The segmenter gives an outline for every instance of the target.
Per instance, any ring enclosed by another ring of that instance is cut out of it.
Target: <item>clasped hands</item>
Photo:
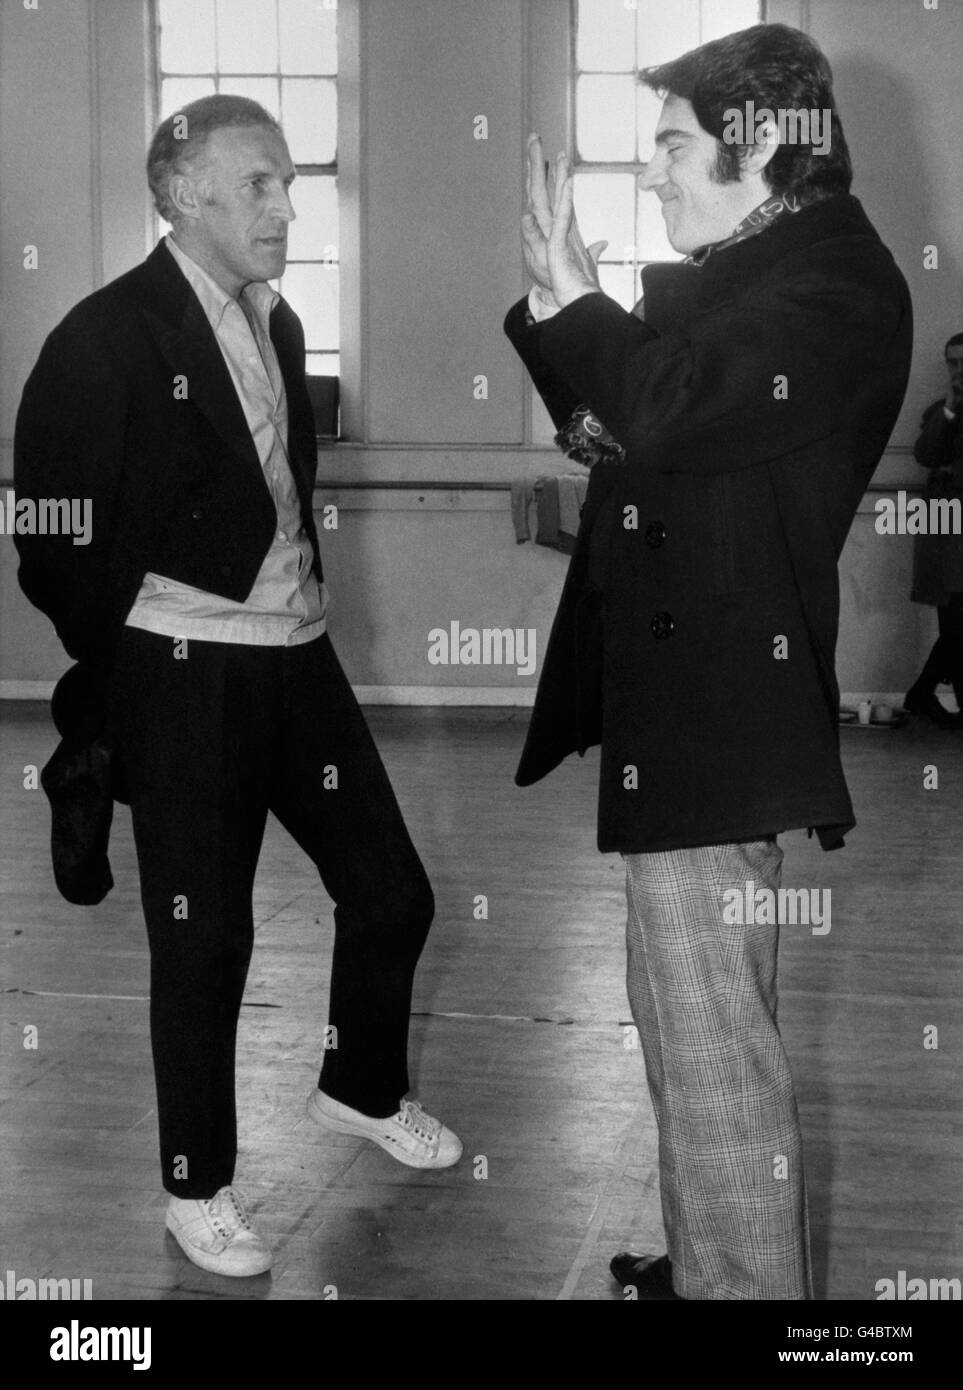
[[[537,296],[546,307],[563,308],[584,295],[600,291],[597,262],[608,241],[599,241],[586,249],[575,219],[573,204],[573,182],[567,157],[559,153],[553,167],[545,164],[541,140],[537,135],[530,135],[528,143],[528,174],[527,181],[528,209],[522,219],[523,247],[527,269],[535,282]]]

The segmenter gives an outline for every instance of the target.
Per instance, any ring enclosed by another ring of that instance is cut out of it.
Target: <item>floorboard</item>
[[[624,889],[621,859],[595,851],[596,752],[570,761],[540,785],[521,791],[512,784],[527,711],[375,708],[367,715],[437,894],[437,918],[418,974],[411,1027],[414,1094],[462,1135],[466,1156],[456,1169],[429,1175],[401,1167],[372,1145],[322,1137],[303,1112],[317,1073],[333,930],[331,907],[311,865],[275,822],[269,822],[255,890],[256,945],[242,1013],[238,1058],[240,1153],[237,1178],[278,1253],[271,1277],[229,1282],[190,1266],[163,1228],[147,1025],[148,964],[128,811],[118,807],[110,854],[117,887],[97,909],[73,908],[57,896],[48,861],[49,817],[43,792],[23,789],[24,767],[43,764],[56,742],[44,705],[7,702],[0,727],[0,962],[0,1266],[21,1276],[91,1278],[95,1299],[299,1299],[422,1300],[618,1300],[606,1267],[613,1251],[627,1246],[662,1249],[655,1129],[639,1052],[633,1049],[624,983]],[[781,1023],[796,1077],[810,1192],[817,1299],[872,1301],[879,1278],[960,1276],[960,1050],[963,740],[915,721],[896,730],[842,729],[843,753],[859,823],[844,851],[825,855],[800,831],[784,836],[784,885],[833,890],[830,934],[785,926],[780,947]],[[939,789],[924,790],[925,766],[938,767]],[[475,897],[488,898],[488,920],[475,920]],[[29,1025],[37,1029],[37,1048],[23,1047]],[[939,1047],[923,1046],[933,1027]]]

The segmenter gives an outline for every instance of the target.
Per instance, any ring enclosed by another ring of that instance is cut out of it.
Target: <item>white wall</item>
[[[507,490],[465,491],[467,483],[505,486],[514,477],[565,468],[548,443],[547,423],[501,330],[503,313],[524,287],[517,233],[525,135],[537,127],[552,148],[565,142],[568,5],[560,0],[367,0],[343,0],[342,142],[345,418],[352,443],[321,451],[318,502],[339,501],[340,529],[323,537],[333,599],[332,631],[351,679],[375,698],[459,698],[528,700],[534,681],[494,668],[447,668],[427,665],[427,631],[456,618],[472,626],[536,627],[541,655],[564,574],[564,556],[513,539]],[[10,486],[13,424],[20,389],[46,333],[73,302],[145,255],[148,223],[142,164],[151,122],[146,94],[149,47],[143,0],[42,0],[36,12],[8,0],[0,11],[0,178],[4,191],[0,244],[4,308],[0,363],[0,487]],[[963,196],[957,176],[963,121],[957,58],[963,50],[963,8],[946,0],[933,12],[914,0],[771,0],[770,16],[808,27],[830,54],[857,173],[856,190],[909,278],[917,311],[917,356],[908,401],[875,486],[919,483],[910,452],[920,412],[941,388],[941,343],[963,324],[960,263]],[[911,540],[875,536],[870,493],[843,557],[839,675],[844,691],[899,691],[908,685],[934,630],[933,612],[909,604]],[[0,692],[51,682],[66,664],[48,625],[18,593],[12,539],[0,536]],[[923,246],[940,246],[939,271],[923,270]],[[26,244],[39,246],[40,270],[21,269]],[[489,141],[472,139],[474,116],[488,116]],[[488,401],[473,399],[473,378],[488,377]]]

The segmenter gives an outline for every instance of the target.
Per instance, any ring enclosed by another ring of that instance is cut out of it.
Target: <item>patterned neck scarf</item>
[[[727,238],[698,249],[684,259],[684,264],[703,265],[709,256],[760,233],[784,216],[798,212],[813,199],[802,200],[795,194],[770,196],[747,215]]]

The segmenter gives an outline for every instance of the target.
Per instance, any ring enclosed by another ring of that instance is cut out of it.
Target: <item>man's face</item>
[[[221,287],[235,298],[247,283],[280,277],[286,264],[288,223],[296,216],[287,192],[296,175],[284,138],[268,126],[221,127],[211,134],[191,174],[197,193],[197,216],[182,224],[192,253]]]
[[[718,183],[713,176],[717,152],[716,140],[701,127],[690,102],[671,94],[664,103],[655,134],[655,153],[638,180],[640,189],[655,191],[660,198],[668,239],[674,249],[685,254],[729,236],[735,227],[766,195],[765,185],[760,186],[760,176],[729,183]]]

